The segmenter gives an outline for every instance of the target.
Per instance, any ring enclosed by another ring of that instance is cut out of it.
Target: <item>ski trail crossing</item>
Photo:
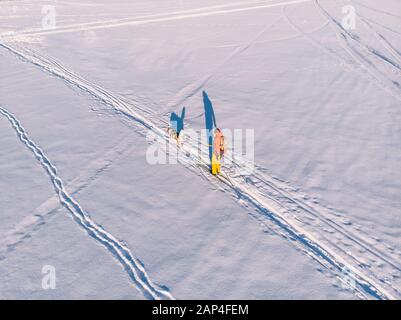
[[[358,18],[364,25],[369,31],[371,31],[387,51],[388,51],[395,61],[395,63],[393,60],[392,66],[397,65],[399,70],[401,70],[400,68],[401,64],[401,51],[394,46],[385,36],[378,32],[374,29],[366,18],[358,13],[356,13],[356,14]],[[373,52],[377,52],[376,50]],[[382,53],[381,56],[383,56]]]
[[[232,7],[240,7],[244,5],[248,7],[252,4],[259,4],[267,2],[271,2],[271,0],[266,1],[260,0],[252,0],[254,1],[240,2],[234,2],[227,4],[209,6],[185,10],[147,15],[143,15],[134,17],[115,19],[110,19],[106,20],[89,22],[69,24],[58,26],[51,30],[43,30],[43,28],[30,28],[12,32],[7,32],[0,34],[0,38],[2,36],[6,38],[24,35],[42,35],[54,32],[61,33],[65,33],[84,30],[89,30],[92,28],[104,28],[113,27],[117,23],[124,23],[138,21],[142,21],[148,19],[160,18],[165,17],[183,14],[187,14],[206,11],[207,12],[211,12],[215,9],[226,9]]]
[[[127,272],[138,290],[146,297],[158,300],[165,299],[173,299],[172,295],[166,290],[159,288],[152,283],[140,261],[135,257],[127,247],[104,229],[93,221],[90,216],[81,206],[66,190],[63,182],[59,176],[56,168],[40,148],[30,138],[24,128],[16,117],[5,108],[0,105],[0,114],[7,118],[21,141],[35,156],[45,170],[50,179],[62,205],[68,210],[79,225],[84,228],[89,235],[104,246],[116,257]]]
[[[183,88],[175,95],[167,105],[167,109],[170,110],[177,107],[196,94],[215,76],[216,72],[220,69],[235,57],[239,55],[245,51],[253,45],[262,35],[279,21],[282,17],[280,17],[264,28],[248,41],[244,44],[237,47],[218,65],[210,72],[198,80]]]
[[[314,4],[322,16],[328,19],[333,27],[335,33],[339,43],[341,43],[343,48],[355,62],[373,78],[374,78],[383,89],[399,101],[401,101],[401,85],[396,81],[388,76],[382,69],[385,67],[390,68],[393,73],[400,75],[401,73],[401,65],[378,50],[372,47],[355,34],[350,31],[345,29],[340,22],[325,9],[321,4],[319,0],[314,0]],[[369,57],[373,60],[370,60],[366,57]]]
[[[4,259],[6,254],[10,251],[15,249],[26,238],[46,223],[47,220],[57,213],[60,207],[60,203],[57,195],[54,195],[45,201],[32,211],[32,213],[23,219],[11,229],[6,232],[0,240],[0,260]],[[89,163],[66,187],[71,193],[71,195],[75,195],[86,188],[106,170],[112,165],[112,163],[129,152],[133,146],[127,136],[121,142],[100,157]]]
[[[394,299],[394,295],[384,287],[380,279],[365,270],[356,263],[344,258],[344,253],[333,243],[323,241],[308,231],[304,225],[300,224],[275,205],[274,202],[279,202],[285,206],[289,199],[281,196],[274,190],[269,194],[265,189],[272,188],[268,178],[257,172],[248,177],[237,177],[226,175],[217,178],[227,193],[242,199],[256,209],[260,214],[268,219],[281,230],[283,237],[290,239],[307,254],[320,263],[335,276],[340,278],[345,268],[352,271],[351,279],[355,281],[358,296],[366,298],[387,299]],[[155,115],[136,108],[137,104],[132,102],[122,100],[117,96],[99,86],[92,83],[73,73],[50,58],[45,57],[31,50],[18,50],[4,43],[0,45],[12,52],[24,60],[29,62],[73,85],[102,101],[116,113],[133,120],[141,129],[145,128],[152,131],[155,135],[169,141],[169,137],[162,128],[167,124],[166,120],[157,118]],[[207,157],[197,157],[197,146],[194,140],[188,142],[185,152],[179,152],[180,161],[189,169],[197,172],[214,184],[217,180],[209,174],[209,170]],[[349,239],[353,240],[355,246],[359,246],[358,239],[337,226],[338,234],[341,235],[340,230]],[[300,208],[306,216],[296,219],[309,218],[305,214],[311,214],[310,210]],[[323,223],[328,218],[323,215],[318,223]],[[255,179],[256,183],[248,183],[246,179]],[[320,212],[314,215],[319,216]]]
[[[348,43],[345,34],[340,35],[336,33],[337,39],[339,43],[345,43],[340,45],[348,54],[353,61],[357,63],[357,66],[353,65],[332,49],[321,44],[307,33],[305,32],[293,22],[285,12],[285,7],[283,7],[283,12],[286,19],[290,26],[314,46],[323,51],[335,59],[342,63],[344,67],[353,72],[358,72],[367,78],[371,82],[399,101],[401,101],[401,96],[397,88],[393,82],[387,78],[383,78],[381,74],[377,74],[375,67],[368,67],[369,63],[364,63],[362,58]],[[328,13],[327,15],[325,11],[321,12],[324,18],[326,18],[329,23],[333,23],[331,15],[329,19]],[[319,4],[315,3],[318,10],[320,10]],[[396,90],[392,89],[394,86]]]
[[[115,28],[119,27],[141,25],[153,23],[172,21],[203,17],[232,13],[245,12],[255,10],[271,8],[303,3],[313,1],[311,0],[289,0],[291,1],[286,1],[274,3],[264,3],[257,5],[235,8],[227,8],[223,6],[214,10],[206,10],[209,8],[201,8],[193,10],[149,16],[145,16],[141,19],[136,19],[132,20],[131,18],[112,20],[107,23],[100,22],[91,24],[91,23],[75,25],[48,30],[35,30],[23,32],[21,34],[10,32],[12,33],[6,33],[1,36],[4,40],[11,40],[19,35],[32,36],[42,35],[57,34],[72,32],[103,29],[108,28]]]

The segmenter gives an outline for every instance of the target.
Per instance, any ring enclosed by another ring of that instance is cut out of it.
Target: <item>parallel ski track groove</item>
[[[394,299],[394,297],[378,284],[364,274],[359,270],[347,264],[343,259],[321,244],[311,235],[301,228],[293,225],[282,216],[280,212],[271,207],[268,203],[259,196],[251,192],[234,180],[229,177],[217,177],[223,183],[234,191],[235,194],[239,195],[278,226],[292,239],[299,245],[313,258],[324,265],[337,275],[341,274],[345,267],[353,272],[351,276],[356,283],[358,293],[366,298],[371,297],[379,299]],[[97,98],[116,111],[140,124],[144,127],[153,131],[156,135],[165,139],[170,139],[165,131],[159,127],[150,119],[145,116],[140,115],[137,111],[133,109],[134,105],[126,103],[106,90],[74,74],[59,64],[55,64],[41,56],[31,51],[24,53],[4,43],[0,43],[0,45],[25,60],[77,87]],[[211,178],[206,175],[208,171],[208,161],[194,156],[194,146],[189,146],[189,158],[181,154],[182,158],[187,158],[187,163],[194,167],[200,168],[203,176],[210,180]],[[165,121],[159,121],[161,124]]]
[[[109,250],[120,262],[140,292],[142,292],[146,297],[159,300],[162,299],[174,299],[168,291],[157,288],[150,280],[144,268],[139,260],[137,260],[128,248],[102,227],[94,222],[89,215],[73,197],[67,192],[61,179],[58,175],[56,167],[51,162],[41,149],[32,141],[17,118],[5,108],[0,106],[0,114],[7,118],[17,134],[19,138],[25,145],[35,156],[47,173],[62,204],[72,215],[77,222],[85,229],[88,234],[99,242]]]

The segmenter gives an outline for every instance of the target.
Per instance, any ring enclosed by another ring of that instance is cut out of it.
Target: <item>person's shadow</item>
[[[170,117],[170,121],[172,129],[174,129],[178,136],[180,133],[184,128],[184,122],[186,109],[184,106],[181,113],[181,116],[179,116],[174,112],[172,113]]]
[[[203,96],[203,100],[205,113],[205,124],[207,132],[207,139],[209,147],[209,155],[210,161],[212,160],[213,150],[213,143],[214,129],[216,126],[216,120],[214,111],[212,103],[209,98],[206,92],[204,91],[202,92]]]

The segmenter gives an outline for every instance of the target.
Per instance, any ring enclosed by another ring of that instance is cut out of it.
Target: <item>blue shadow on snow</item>
[[[205,113],[205,124],[207,132],[208,137],[207,137],[209,148],[209,155],[210,161],[212,160],[213,148],[213,144],[214,128],[216,128],[216,120],[213,105],[206,92],[204,91],[202,92],[203,96],[203,100]]]
[[[170,121],[172,129],[174,129],[177,134],[179,135],[180,133],[184,128],[184,122],[186,109],[184,106],[181,113],[181,116],[179,116],[174,112],[172,113],[170,117]]]

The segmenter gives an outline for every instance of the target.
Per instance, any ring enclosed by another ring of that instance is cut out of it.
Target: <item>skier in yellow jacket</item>
[[[221,171],[221,160],[224,154],[225,149],[224,144],[224,136],[220,129],[216,127],[214,138],[213,148],[212,163],[212,174],[215,175],[219,174]]]

